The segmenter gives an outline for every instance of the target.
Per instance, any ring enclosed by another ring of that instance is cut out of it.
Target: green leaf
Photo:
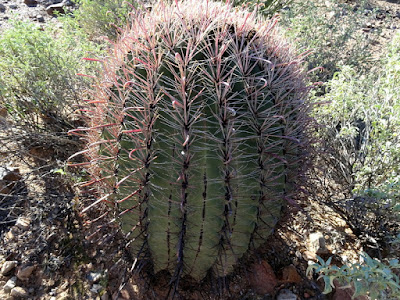
[[[317,259],[321,265],[321,266],[325,266],[327,264],[325,262],[321,257],[317,256]]]
[[[399,267],[399,259],[393,259],[389,261],[389,265],[395,267]]]
[[[361,281],[356,280],[354,281],[353,282],[353,283],[355,291],[352,297],[353,299],[358,296],[362,294],[364,292],[363,289],[363,285]]]
[[[62,175],[66,175],[66,173],[64,169],[60,168],[58,169],[53,169],[52,172],[58,174]]]
[[[332,287],[335,287],[331,285],[331,276],[323,276],[324,284],[325,284],[323,294],[327,294],[331,292],[332,292]]]

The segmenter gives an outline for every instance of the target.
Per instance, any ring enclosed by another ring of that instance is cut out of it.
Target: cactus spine
[[[133,22],[113,47],[109,57],[103,61],[104,71],[100,74],[87,110],[90,126],[74,132],[86,131],[87,148],[84,152],[88,159],[87,168],[99,194],[98,204],[104,200],[111,204],[129,241],[130,251],[140,260],[151,259],[155,272],[168,269],[175,279],[187,274],[200,281],[209,271],[220,277],[229,273],[239,258],[249,249],[259,246],[272,233],[279,218],[284,200],[293,192],[307,142],[304,134],[307,124],[307,106],[304,101],[307,91],[301,66],[302,57],[295,56],[277,32],[275,21],[257,20],[254,14],[235,9],[228,5],[210,1],[188,0],[168,5],[162,2],[146,13],[138,13]]]

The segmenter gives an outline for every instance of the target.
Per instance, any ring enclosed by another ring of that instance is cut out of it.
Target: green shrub
[[[326,104],[317,105],[314,111],[315,117],[322,126],[318,134],[320,138],[324,140],[325,146],[334,150],[338,169],[345,170],[348,183],[354,193],[358,193],[371,188],[377,189],[384,188],[391,182],[398,182],[400,175],[400,87],[398,83],[400,79],[400,34],[397,34],[390,45],[386,56],[381,59],[380,65],[368,75],[358,75],[354,68],[345,65],[328,84],[329,93],[322,97],[316,97],[314,101]]]
[[[244,6],[250,9],[250,10],[254,10],[256,9],[258,13],[260,13],[264,15],[271,16],[281,9],[282,8],[290,4],[293,0],[233,0],[231,1],[234,6]],[[225,1],[227,0],[223,0],[221,1]]]
[[[369,189],[357,194],[356,196],[350,199],[336,203],[336,207],[341,209],[343,218],[352,230],[352,232],[358,236],[363,244],[365,250],[372,256],[381,259],[384,257],[398,257],[400,253],[398,246],[399,242],[398,238],[400,233],[400,184],[398,183],[392,183],[385,188],[381,186],[380,189]]]
[[[78,8],[74,13],[75,22],[80,25],[92,40],[101,36],[105,36],[112,40],[116,39],[121,28],[124,28],[130,21],[129,13],[132,11],[132,8],[146,9],[142,2],[137,0],[80,0],[76,1]],[[257,11],[262,14],[271,16],[281,8],[284,6],[289,4],[292,0],[236,0],[230,2],[235,6],[245,6],[252,10],[257,7]],[[154,3],[158,1],[149,1],[149,3]],[[221,2],[226,2],[226,0],[221,0]]]
[[[47,26],[42,29],[32,23],[19,21],[13,21],[10,28],[4,31],[0,37],[0,96],[1,105],[6,107],[11,117],[15,120],[17,125],[36,131],[46,130],[57,131],[64,131],[74,126],[70,123],[73,111],[81,96],[82,91],[87,85],[85,78],[75,75],[79,73],[92,72],[83,67],[82,59],[89,52],[98,52],[97,46],[87,41],[80,31],[69,32]]]
[[[290,6],[285,8],[281,13],[281,24],[287,29],[287,35],[297,44],[298,48],[309,49],[313,50],[307,60],[310,69],[324,67],[323,71],[315,74],[313,80],[325,81],[331,79],[332,75],[339,70],[340,66],[347,65],[354,67],[358,70],[368,66],[370,55],[368,48],[374,35],[372,32],[367,36],[364,35],[361,29],[368,21],[372,19],[372,15],[365,15],[364,10],[369,7],[365,0],[356,6],[350,4],[337,1],[321,1],[307,0],[303,1],[297,0],[292,2]]]
[[[400,193],[399,189],[400,175],[400,85],[400,32],[393,39],[377,66],[368,75],[360,75],[353,67],[345,66],[327,83],[328,91],[323,97],[314,97],[315,106],[314,115],[320,126],[316,134],[318,141],[315,146],[319,154],[317,158],[319,168],[314,173],[316,187],[321,193],[321,200],[338,211],[347,222],[355,234],[364,239],[366,247],[372,240],[376,249],[372,251],[379,257],[393,254],[392,244],[399,232],[400,213],[399,209]]]
[[[129,23],[129,14],[132,10],[133,7],[138,7],[138,2],[141,1],[133,0],[128,1],[126,0],[80,0],[76,1],[78,8],[73,14],[75,19],[74,22],[79,25],[92,40],[101,36],[105,36],[114,41],[118,37],[119,28],[123,28]]]
[[[344,265],[340,268],[334,265],[331,265],[331,257],[326,262],[318,256],[318,263],[313,264],[308,267],[307,273],[314,271],[321,274],[320,276],[324,281],[325,285],[324,290],[325,294],[330,293],[335,286],[334,280],[337,280],[343,286],[354,287],[354,294],[352,298],[363,295],[368,295],[372,300],[395,299],[400,299],[400,280],[397,273],[400,268],[399,260],[395,259],[389,260],[386,264],[376,259],[373,259],[365,253],[361,255],[362,263],[356,263],[349,265]]]

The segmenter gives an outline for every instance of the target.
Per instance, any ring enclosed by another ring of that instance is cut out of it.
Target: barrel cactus
[[[151,261],[155,272],[166,270],[176,279],[189,275],[199,282],[209,273],[222,277],[231,272],[235,264],[249,249],[253,249],[264,243],[275,227],[287,198],[296,191],[296,181],[302,168],[307,141],[306,134],[308,105],[304,101],[308,89],[304,82],[304,72],[301,66],[302,56],[296,55],[279,34],[275,20],[258,20],[255,14],[218,2],[198,0],[187,0],[168,4],[162,1],[148,11],[135,13],[132,23],[121,34],[119,41],[112,45],[109,56],[100,62],[103,66],[84,110],[88,117],[88,127],[73,130],[87,139],[87,147],[83,152],[87,158],[85,165],[92,179],[84,185],[94,184],[99,199],[84,210],[89,210],[96,204],[107,203],[115,213],[127,240],[127,246],[136,259]]]

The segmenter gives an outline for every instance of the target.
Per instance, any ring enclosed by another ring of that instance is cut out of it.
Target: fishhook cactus
[[[88,127],[75,129],[74,133],[83,135],[87,141],[87,147],[83,152],[88,160],[83,164],[93,179],[84,185],[94,184],[99,199],[84,210],[106,201],[115,212],[128,241],[129,250],[139,260],[151,260],[155,272],[166,270],[176,279],[189,275],[200,282],[209,271],[216,276],[224,276],[231,272],[235,264],[249,249],[253,249],[264,243],[274,230],[283,206],[296,189],[296,180],[302,167],[305,149],[308,105],[304,102],[307,92],[301,63],[304,55],[296,55],[278,32],[275,19],[268,21],[256,18],[256,14],[233,8],[228,4],[202,0],[188,0],[167,4],[162,1],[147,12],[136,12],[130,25],[112,47],[108,57],[101,61],[104,70],[98,76],[85,110],[88,117]]]

